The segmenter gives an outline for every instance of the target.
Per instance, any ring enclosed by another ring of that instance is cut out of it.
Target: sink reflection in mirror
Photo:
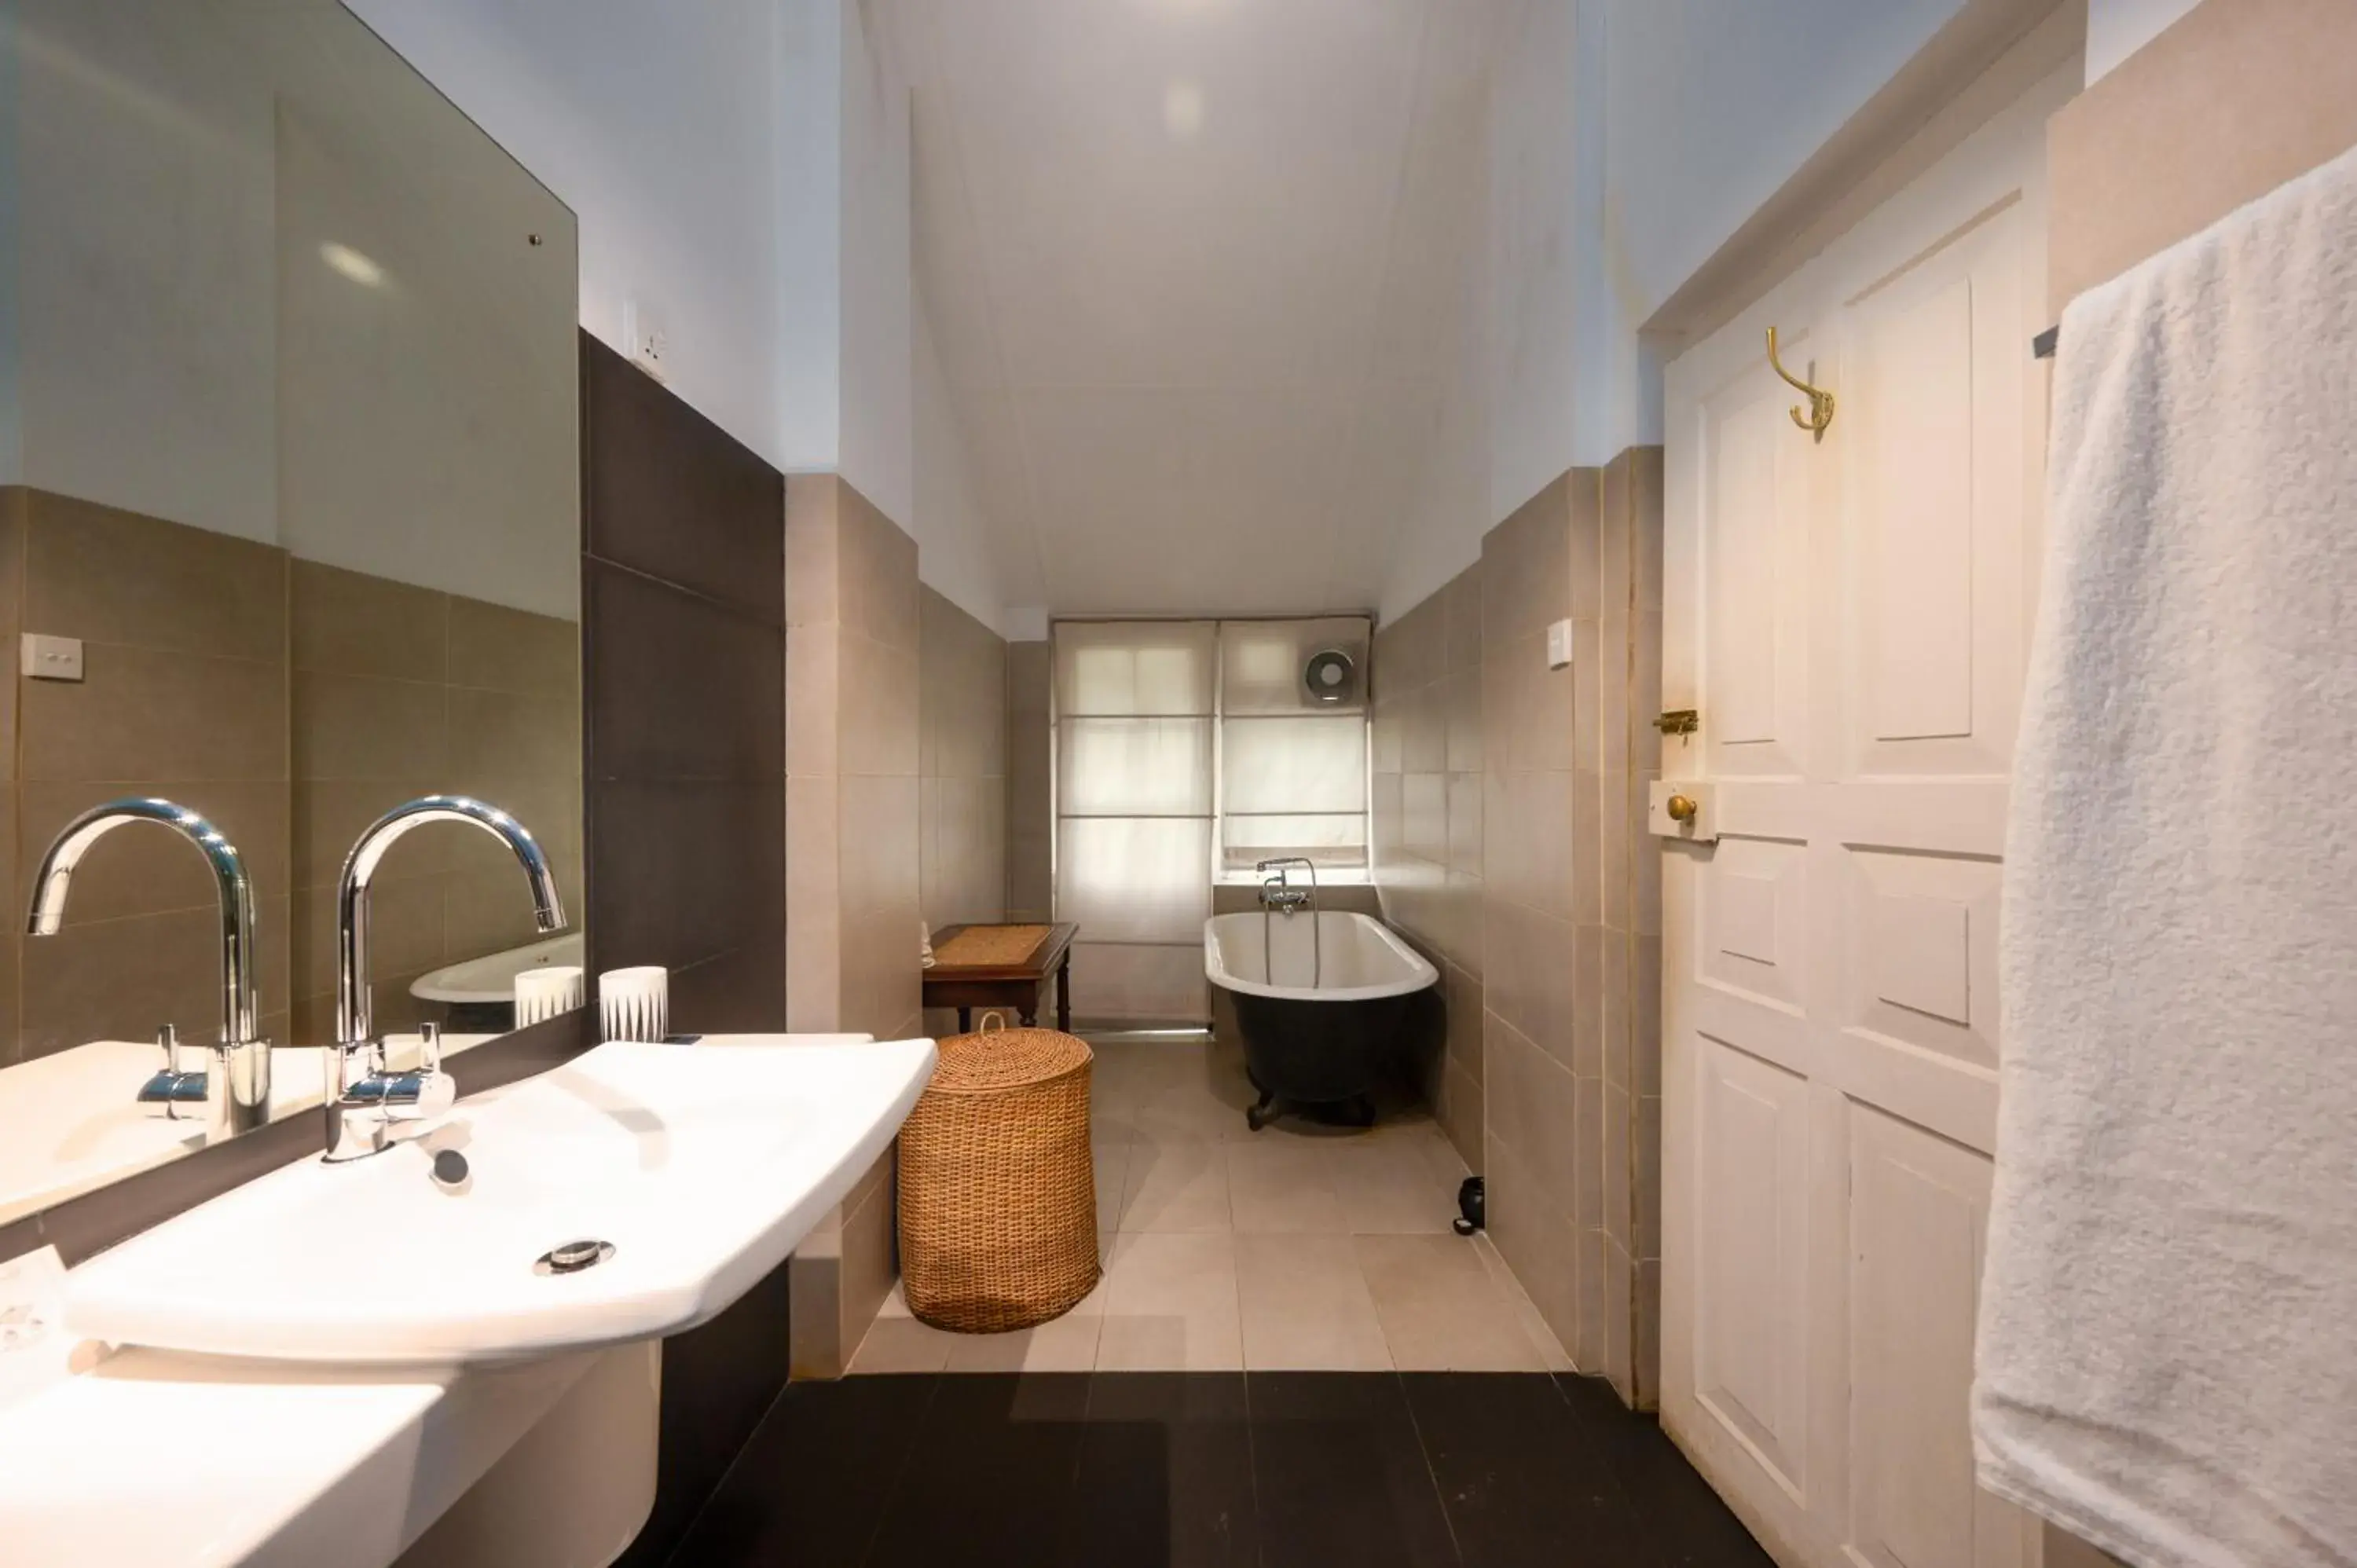
[[[481,798],[529,825],[565,894],[582,887],[577,223],[569,209],[335,0],[14,0],[0,44],[13,123],[0,148],[18,335],[1,339],[0,647],[32,632],[73,648],[80,660],[26,666],[0,723],[0,835],[14,841],[16,908],[31,906],[40,852],[96,804],[123,798],[167,799],[237,849],[253,915],[242,968],[253,993],[240,1096],[211,1064],[223,1026],[222,905],[203,858],[145,825],[87,848],[50,936],[0,935],[0,1224],[199,1148],[215,1112],[223,1135],[320,1106],[338,1017],[337,896],[344,858],[364,828],[403,802],[440,791]],[[485,996],[476,961],[535,963],[543,943],[583,941],[579,923],[544,931],[511,856],[486,835],[441,821],[406,839],[372,886],[373,1020],[397,1069],[429,1023],[454,1054],[511,1027],[511,993]],[[167,1026],[178,1036],[183,1079],[156,1084]]]

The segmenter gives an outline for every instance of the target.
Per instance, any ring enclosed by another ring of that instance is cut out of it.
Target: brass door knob
[[[1692,822],[1698,816],[1699,804],[1692,798],[1683,794],[1672,794],[1666,804],[1667,813],[1673,821],[1683,823]]]

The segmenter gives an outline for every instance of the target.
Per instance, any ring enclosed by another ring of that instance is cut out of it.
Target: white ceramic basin
[[[711,1318],[780,1262],[886,1149],[930,1076],[935,1055],[931,1041],[808,1045],[774,1036],[695,1045],[608,1044],[510,1090],[468,1101],[421,1142],[341,1165],[307,1159],[251,1182],[75,1270],[68,1283],[67,1327],[87,1338],[181,1351],[303,1361],[443,1366],[526,1359],[677,1333]],[[612,1256],[576,1273],[552,1274],[534,1266],[549,1250],[581,1240],[612,1243]],[[470,1171],[457,1191],[433,1179],[431,1151],[461,1150]]]
[[[536,968],[554,966],[580,966],[586,962],[586,939],[576,930],[522,947],[468,960],[431,972],[415,980],[409,988],[411,994],[420,999],[453,1004],[511,1004],[517,977]]]

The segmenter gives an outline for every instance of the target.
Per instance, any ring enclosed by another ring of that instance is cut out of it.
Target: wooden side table
[[[981,925],[950,927],[933,938],[936,963],[922,972],[922,1003],[925,1007],[955,1007],[961,1033],[970,1030],[974,1007],[1012,1008],[1026,1027],[1036,1025],[1039,986],[1052,974],[1056,983],[1056,1027],[1070,1033],[1070,950],[1079,927],[1071,922],[1041,925],[1044,935],[1025,953],[1014,959],[1002,955],[985,962],[957,963],[940,958],[963,932],[1011,929]]]

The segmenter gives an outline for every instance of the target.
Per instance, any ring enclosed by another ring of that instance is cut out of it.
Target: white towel
[[[2003,1093],[1972,1414],[1982,1483],[2143,1568],[2347,1568],[2357,1563],[2357,152],[2290,184],[2074,303],[2064,316],[2055,383],[2049,549],[2013,801],[2002,914]]]

